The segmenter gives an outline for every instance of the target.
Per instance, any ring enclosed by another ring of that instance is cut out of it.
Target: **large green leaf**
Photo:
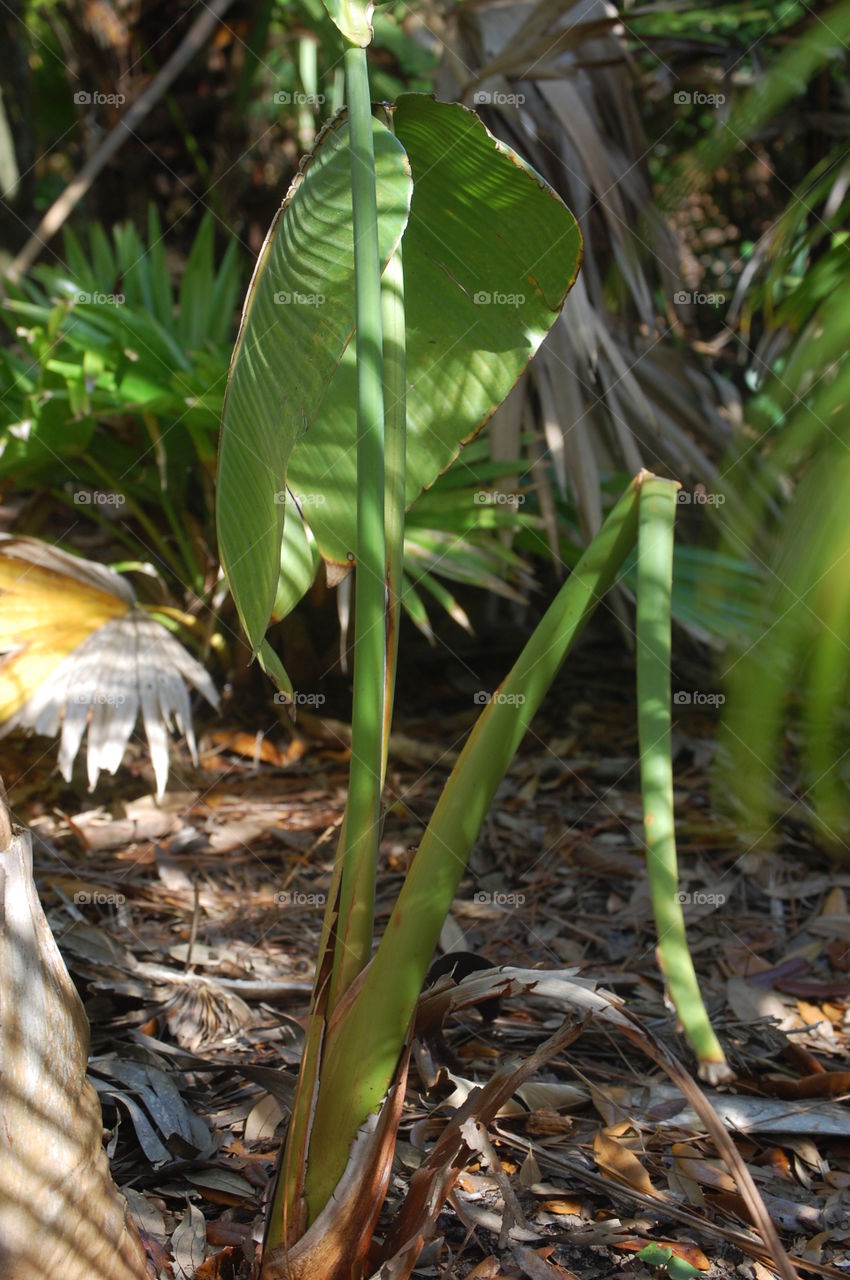
[[[323,0],[325,9],[340,32],[350,43],[364,48],[370,44],[373,37],[370,19],[375,6],[373,2],[364,3],[364,0]]]
[[[285,199],[261,251],[250,287],[232,360],[224,409],[219,456],[217,516],[221,561],[246,632],[255,650],[259,647],[272,612],[278,584],[285,503],[281,499],[288,460],[295,441],[309,429],[354,327],[354,277],[350,163],[347,125],[339,119],[324,130]],[[373,123],[379,216],[379,250],[383,261],[388,261],[405,227],[411,194],[411,176],[403,147],[377,119]]]
[[[272,616],[276,621],[285,617],[307,592],[312,584],[319,566],[320,558],[315,542],[304,523],[297,506],[297,499],[287,492],[286,499],[287,506],[280,557],[280,577]]]
[[[559,313],[579,266],[582,240],[575,219],[553,190],[508,148],[496,140],[472,111],[422,95],[403,95],[394,110],[394,128],[410,159],[414,181],[413,203],[404,241],[408,397],[407,506],[457,457],[462,443],[473,437],[507,395]],[[356,437],[354,344],[341,361],[312,431],[294,448],[288,472],[289,485],[305,500],[304,513],[326,561],[349,566],[355,547]]]

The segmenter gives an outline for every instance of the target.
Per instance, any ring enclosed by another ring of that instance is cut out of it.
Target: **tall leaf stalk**
[[[384,450],[385,446],[381,275],[378,249],[377,206],[370,92],[365,48],[349,46],[344,54],[350,133],[356,301],[357,413],[357,565],[355,585],[355,633],[351,759],[348,802],[342,847],[342,868],[335,959],[329,999],[329,1015],[371,954],[384,750],[384,709],[386,666],[385,622],[386,604],[386,539],[384,521]]]
[[[702,1074],[717,1083],[731,1075],[706,1011],[687,942],[679,884],[674,819],[671,743],[671,597],[677,484],[650,476],[643,486],[638,537],[636,629],[637,633],[637,700],[642,792],[647,864],[658,942],[658,957],[674,1006],[700,1061]]]
[[[265,1250],[295,1238],[319,1215],[340,1177],[349,1143],[340,1143],[338,1131],[328,1150],[315,1142],[313,1109],[329,1099],[323,1070],[325,1029],[332,1013],[368,961],[372,943],[376,871],[381,819],[381,795],[386,767],[396,668],[403,554],[405,495],[405,331],[402,259],[400,246],[381,278],[371,104],[365,48],[347,47],[344,58],[350,138],[355,287],[357,385],[357,520],[352,737],[348,800],[332,881],[298,1087],[284,1157],[267,1226]]]

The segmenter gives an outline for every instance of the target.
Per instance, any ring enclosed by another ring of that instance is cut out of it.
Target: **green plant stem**
[[[385,515],[388,599],[386,621],[386,658],[381,779],[385,778],[396,673],[404,554],[406,421],[405,330],[402,259],[400,246],[384,273],[381,292],[383,327],[384,381],[386,401],[386,496]],[[312,1113],[299,1094],[319,1077],[322,1034],[326,1014],[323,1005],[321,966],[333,925],[331,919],[326,917],[319,953],[320,965],[306,1030],[304,1054],[286,1147],[268,1221],[265,1249],[270,1250],[285,1239],[295,1239],[303,1225],[299,1220],[300,1181],[295,1171],[305,1162]],[[338,859],[329,894],[331,912],[337,896],[341,867]],[[347,841],[345,825],[340,836],[339,849],[344,851]]]
[[[328,1201],[342,1173],[355,1133],[368,1115],[379,1107],[392,1079],[433,951],[476,839],[496,791],[536,711],[576,637],[615,578],[636,539],[639,491],[647,473],[641,473],[630,485],[552,603],[512,669],[479,718],[444,789],[396,903],[383,939],[345,1016],[328,1027],[322,1069],[322,1087],[317,1099],[310,1148],[322,1153],[321,1166],[315,1166],[311,1182],[311,1215]]]
[[[385,464],[386,468],[385,511],[387,607],[386,622],[386,660],[383,722],[382,781],[385,777],[394,700],[403,581],[406,481],[406,340],[402,249],[400,245],[386,269],[382,281],[382,303],[386,432]]]
[[[162,505],[176,541],[183,556],[185,569],[189,575],[193,589],[198,596],[202,595],[204,582],[204,574],[198,562],[190,540],[184,532],[183,527],[177,517],[170,498],[167,494],[162,492]]]
[[[355,591],[355,626],[351,762],[342,867],[336,952],[330,990],[328,1016],[371,955],[377,853],[379,837],[385,671],[386,544],[384,522],[384,417],[381,285],[372,122],[366,51],[359,47],[347,47],[344,56],[349,113],[356,299],[356,342],[358,414],[357,467],[357,545]]]
[[[334,71],[331,90],[331,114],[334,115],[344,106],[345,100],[345,73],[342,67],[337,66]]]
[[[647,864],[658,942],[659,962],[666,979],[669,993],[687,1035],[699,1058],[701,1074],[717,1081],[727,1075],[725,1057],[706,1012],[687,942],[679,888],[674,822],[671,747],[671,604],[674,528],[678,483],[653,477],[645,482],[640,500],[637,571],[637,694],[641,776]]]
[[[307,98],[315,100],[318,94],[318,64],[317,60],[318,44],[312,34],[303,36],[299,39],[298,50],[298,60],[300,81]],[[309,101],[298,104],[298,134],[299,144],[303,152],[308,152],[315,142],[315,119],[312,105]]]

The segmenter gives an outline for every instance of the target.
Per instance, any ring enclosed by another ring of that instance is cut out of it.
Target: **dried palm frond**
[[[93,790],[101,770],[114,774],[123,757],[140,709],[153,763],[158,797],[165,791],[169,760],[168,732],[174,725],[185,737],[194,761],[197,757],[187,680],[216,708],[219,697],[207,672],[160,623],[139,608],[130,584],[112,569],[80,559],[36,539],[1,535],[0,548],[0,736],[20,727],[51,737],[62,731],[58,764],[64,779],[69,780],[86,731],[88,782]]]
[[[646,162],[650,150],[642,126],[626,25],[630,18],[606,0],[480,0],[455,9],[442,34],[446,51],[439,96],[459,96],[474,105],[492,131],[516,149],[559,191],[580,222],[585,245],[582,269],[562,313],[531,368],[528,386],[536,392],[535,412],[558,488],[574,490],[583,535],[589,540],[602,521],[601,477],[616,470],[668,470],[681,479],[710,484],[730,433],[729,387],[720,388],[696,357],[673,342],[674,298],[678,290],[694,288],[681,246],[655,204]]]
[[[227,989],[214,982],[198,978],[193,984],[174,988],[167,999],[164,1010],[169,1031],[179,1045],[195,1053],[219,1047],[223,1041],[238,1034],[254,1023],[255,1017],[250,1008],[236,992]]]

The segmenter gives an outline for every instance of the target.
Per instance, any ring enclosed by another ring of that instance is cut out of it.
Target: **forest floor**
[[[294,1082],[331,865],[344,805],[348,751],[345,724],[315,707],[288,727],[267,702],[201,727],[199,766],[177,750],[168,792],[157,806],[143,750],[92,798],[54,773],[55,742],[14,739],[0,743],[0,766],[16,816],[34,830],[37,883],[56,938],[85,1001],[92,1028],[91,1076],[101,1097],[110,1159],[161,1276],[236,1279],[249,1274]],[[736,1075],[734,1085],[707,1091],[721,1111],[800,1275],[850,1276],[850,922],[847,873],[830,865],[791,809],[772,855],[752,856],[711,800],[716,715],[709,705],[680,699],[675,708],[674,748],[680,873],[690,945],[708,1009]],[[613,1280],[739,1275],[762,1280],[774,1272],[737,1187],[697,1118],[657,1068],[606,1026],[591,1024],[489,1125],[490,1154],[465,1169],[414,1274],[447,1277]],[[501,788],[443,931],[442,951],[470,951],[496,965],[576,971],[615,995],[693,1071],[696,1064],[671,1015],[655,956],[655,934],[642,842],[632,663],[614,647],[583,646],[544,706]],[[476,695],[496,687],[471,671],[450,680],[436,657],[428,669],[401,671],[402,700],[392,749],[376,923],[381,930],[448,771],[476,714]],[[415,1053],[385,1216],[398,1210],[411,1176],[460,1097],[539,1046],[565,1016],[550,999],[505,1000],[493,1022],[465,1012]],[[706,673],[683,662],[678,689],[706,689]],[[671,1254],[642,1256],[649,1242],[671,1246]]]

